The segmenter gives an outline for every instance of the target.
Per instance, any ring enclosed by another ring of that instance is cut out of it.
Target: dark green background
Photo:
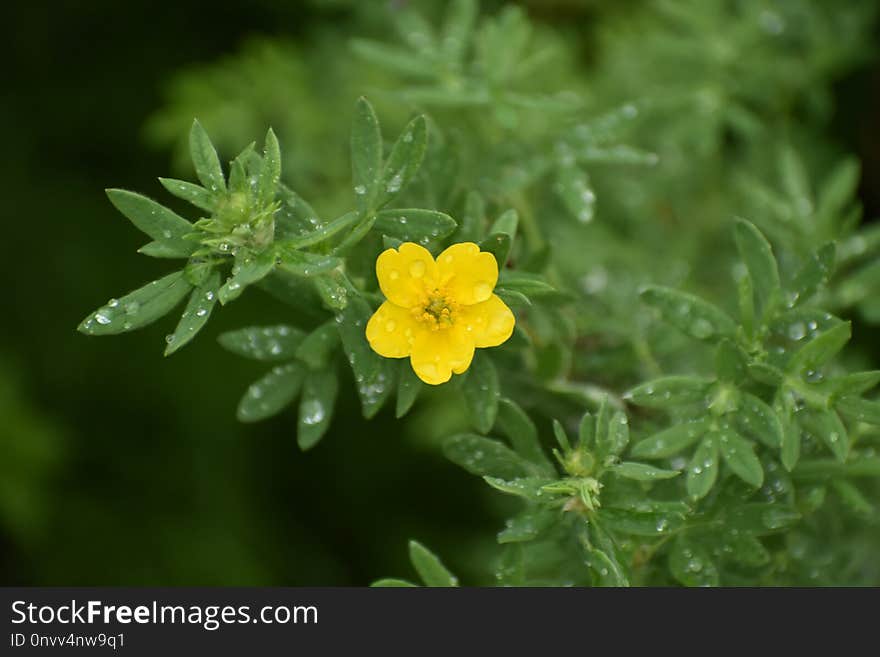
[[[264,369],[219,350],[214,339],[219,332],[254,322],[295,320],[270,301],[253,294],[225,309],[194,344],[168,360],[161,357],[166,321],[138,333],[99,340],[79,335],[74,328],[91,308],[164,272],[165,264],[133,254],[144,240],[108,203],[102,189],[119,186],[156,193],[155,176],[169,174],[170,153],[149,148],[143,137],[144,121],[162,105],[162,85],[174,71],[233,52],[250,35],[277,35],[301,39],[318,25],[344,26],[350,17],[345,2],[213,4],[97,1],[15,4],[0,11],[6,37],[0,121],[4,131],[0,284],[3,311],[0,321],[0,574],[3,584],[361,584],[384,575],[409,575],[405,540],[415,537],[435,549],[466,582],[488,582],[486,573],[474,568],[485,562],[503,515],[500,501],[478,480],[445,461],[424,429],[433,422],[398,423],[386,412],[364,428],[351,386],[344,389],[338,415],[329,436],[311,453],[297,451],[292,413],[252,427],[236,423],[233,410],[242,390]],[[863,197],[870,217],[878,205],[878,69],[867,65],[837,86],[835,128],[841,143],[864,159]],[[533,12],[540,20],[588,24],[592,3],[533,3]],[[349,106],[326,109],[347,122]],[[443,393],[439,394],[434,420],[443,421]]]

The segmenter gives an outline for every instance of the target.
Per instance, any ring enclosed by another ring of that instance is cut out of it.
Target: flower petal
[[[419,378],[426,383],[436,385],[444,383],[450,379],[453,372],[457,374],[463,373],[470,365],[474,354],[474,343],[469,333],[458,326],[434,331],[424,331],[417,335],[412,347],[411,362],[413,369]]]
[[[424,295],[425,285],[433,287],[437,278],[437,269],[436,264],[430,252],[419,244],[405,242],[397,249],[387,249],[377,258],[376,272],[380,287],[386,298],[399,306],[407,308],[416,305]]]
[[[459,322],[463,323],[472,336],[476,347],[481,348],[498,346],[507,340],[512,334],[515,324],[514,315],[507,305],[496,295],[492,294],[488,300],[469,306],[465,306],[459,309]]]
[[[372,349],[382,356],[390,358],[402,358],[410,355],[412,346],[417,334],[424,331],[410,311],[386,300],[368,321],[366,329],[366,337]]]
[[[490,298],[498,277],[498,265],[494,255],[489,252],[482,252],[477,244],[470,242],[453,244],[438,256],[437,263],[440,283],[446,286],[447,292],[461,305],[471,305],[485,301]]]

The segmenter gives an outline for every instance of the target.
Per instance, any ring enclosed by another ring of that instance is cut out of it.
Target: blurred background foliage
[[[249,295],[220,314],[193,345],[171,359],[160,358],[164,325],[98,342],[74,332],[82,314],[115,291],[133,288],[161,274],[162,263],[131,256],[142,241],[105,199],[104,187],[126,187],[159,196],[158,174],[191,178],[185,139],[194,115],[201,120],[226,159],[273,126],[284,148],[283,175],[326,216],[337,216],[349,201],[348,130],[353,99],[368,93],[390,135],[401,129],[417,97],[381,91],[403,89],[399,77],[356,55],[352,37],[389,41],[388,15],[411,3],[439,21],[443,2],[321,0],[252,2],[212,7],[184,1],[169,11],[139,0],[124,2],[9,4],[1,12],[11,50],[0,111],[5,133],[3,245],[4,319],[0,324],[0,571],[6,584],[362,585],[385,573],[407,573],[406,540],[414,537],[432,547],[465,583],[489,583],[495,532],[515,505],[443,458],[437,441],[467,424],[456,397],[441,388],[404,423],[387,410],[364,425],[353,387],[343,387],[335,421],[323,443],[304,455],[295,445],[295,418],[290,412],[255,426],[235,422],[235,402],[262,368],[222,352],[210,337],[243,325],[286,321],[285,309],[263,295]],[[805,169],[818,184],[847,153],[862,160],[859,194],[867,218],[880,210],[880,72],[875,55],[877,1],[761,1],[534,0],[519,3],[536,25],[530,46],[551,64],[515,82],[530,92],[565,89],[588,117],[639,98],[663,98],[638,125],[638,147],[658,154],[663,165],[621,175],[615,166],[590,169],[599,215],[615,216],[613,229],[596,220],[592,241],[577,240],[578,222],[550,222],[545,228],[567,278],[583,287],[578,334],[596,333],[600,341],[577,352],[579,370],[614,388],[631,383],[631,345],[643,328],[619,322],[648,271],[652,280],[723,298],[729,296],[730,216],[744,213],[772,237],[772,216],[756,199],[755,180],[778,189],[783,142],[799,152]],[[524,141],[547,140],[554,127],[539,107],[520,125],[515,111],[487,116],[477,107],[465,129],[497,144],[507,130],[517,130]],[[858,367],[880,358],[871,304],[854,314]],[[440,71],[438,85],[452,94],[457,72]],[[680,358],[680,341],[657,358]],[[512,171],[497,163],[515,189],[520,171]],[[664,253],[670,233],[676,236],[675,254]],[[486,1],[484,11],[497,12],[503,3]],[[805,252],[822,239],[806,236]],[[737,22],[724,10],[737,4]]]

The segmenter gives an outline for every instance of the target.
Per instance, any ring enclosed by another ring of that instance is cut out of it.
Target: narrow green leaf
[[[216,150],[205,130],[198,121],[194,120],[189,137],[190,154],[197,176],[207,190],[211,192],[218,192],[227,190],[222,168]]]
[[[218,337],[219,344],[229,351],[243,357],[260,361],[275,362],[290,360],[297,354],[297,350],[304,338],[304,333],[298,329],[287,325],[277,325],[260,327],[248,327],[224,333]]]
[[[552,472],[553,468],[541,446],[536,426],[521,407],[508,398],[500,397],[495,425],[506,435],[515,451],[523,458],[547,471],[548,470]]]
[[[554,417],[552,425],[555,439],[564,453],[567,453],[572,451],[571,445],[567,433],[562,424]]]
[[[106,193],[112,204],[140,230],[156,241],[161,243],[174,250],[190,254],[197,248],[197,243],[185,238],[194,231],[192,224],[169,209],[142,195],[122,189],[107,189]]]
[[[507,261],[512,245],[510,236],[502,232],[497,234],[491,234],[482,240],[479,244],[481,250],[492,253],[495,257],[498,264],[499,270],[502,270]]]
[[[165,351],[166,356],[172,354],[191,341],[207,322],[209,318],[217,299],[217,293],[220,283],[220,277],[219,272],[213,272],[208,279],[199,287],[192,291],[188,304],[174,332],[171,336]]]
[[[334,321],[329,321],[316,328],[303,339],[295,348],[295,357],[307,364],[309,368],[316,370],[326,368],[340,341],[339,333]]]
[[[876,425],[880,425],[880,401],[873,401],[864,399],[854,396],[843,396],[837,402],[837,408],[848,417],[855,421]]]
[[[693,295],[669,288],[657,286],[651,286],[642,291],[641,296],[644,302],[656,308],[665,320],[680,330],[692,337],[703,340],[715,340],[721,337],[735,337],[736,325],[725,312],[713,305]]]
[[[801,425],[808,431],[822,441],[840,462],[845,462],[849,454],[850,446],[849,437],[846,428],[835,411],[831,410],[824,411],[806,410],[801,413]]]
[[[500,544],[514,543],[531,541],[538,537],[541,533],[554,524],[556,519],[555,514],[542,508],[537,509],[528,509],[506,520],[505,529],[498,533],[497,539]]]
[[[447,6],[442,34],[441,45],[442,56],[449,66],[456,68],[460,65],[469,45],[479,11],[478,2],[474,0],[452,0]]]
[[[354,189],[358,210],[363,216],[373,209],[377,196],[382,160],[382,141],[378,118],[369,102],[362,96],[356,103],[351,135],[351,157]]]
[[[801,446],[801,429],[794,417],[788,415],[778,414],[781,420],[783,429],[780,455],[784,468],[790,472],[793,470],[799,459]]]
[[[364,417],[371,418],[379,411],[394,389],[394,378],[393,361],[382,357],[372,350],[365,337],[366,324],[372,314],[372,310],[365,300],[356,297],[351,300],[344,310],[337,315],[337,328],[346,354],[352,369],[360,398]]]
[[[270,128],[267,133],[265,140],[264,153],[258,179],[257,192],[260,203],[266,205],[274,200],[281,175],[281,160],[280,147],[274,131]]]
[[[617,456],[623,452],[629,442],[629,429],[628,420],[624,411],[617,411],[607,424],[607,431],[601,433],[597,435],[596,445],[598,454],[600,459],[604,459],[610,456]]]
[[[418,542],[410,540],[409,547],[410,559],[414,567],[426,586],[433,587],[458,587],[458,580],[442,563],[439,558]]]
[[[715,364],[716,374],[720,380],[735,383],[741,382],[748,376],[748,359],[746,354],[732,340],[725,339],[720,342],[716,351]]]
[[[608,468],[608,471],[613,473],[621,477],[638,481],[653,481],[667,479],[680,475],[680,471],[661,469],[645,464],[634,462],[622,462]]]
[[[121,333],[141,328],[164,316],[180,303],[191,290],[191,286],[181,272],[175,272],[152,282],[118,299],[112,299],[105,305],[85,318],[78,327],[79,331],[89,335],[108,335]]]
[[[686,487],[689,495],[695,499],[702,499],[713,487],[718,475],[718,446],[714,436],[710,435],[703,439],[695,451],[687,468]]]
[[[792,283],[791,291],[786,300],[789,306],[794,306],[810,298],[823,286],[827,283],[834,271],[836,246],[832,242],[821,247],[809,257],[807,261],[796,275]]]
[[[548,283],[539,275],[526,272],[505,269],[500,272],[499,285],[504,287],[506,290],[518,292],[529,297],[535,297],[555,293],[556,289]]]
[[[217,202],[217,196],[213,193],[198,185],[186,181],[160,177],[159,181],[170,193],[177,197],[186,201],[199,208],[208,212],[212,212],[216,206]]]
[[[616,532],[628,534],[635,536],[653,537],[670,533],[679,529],[683,523],[683,516],[680,512],[650,511],[646,512],[628,509],[603,507],[601,516],[608,527]]]
[[[298,276],[308,277],[317,276],[331,271],[342,265],[342,260],[333,256],[313,253],[284,248],[277,251],[277,266],[285,271]]]
[[[487,476],[483,478],[489,485],[499,491],[521,497],[533,502],[539,502],[544,500],[548,496],[542,490],[545,485],[556,483],[557,480],[545,477],[526,477],[507,481],[493,477]]]
[[[300,390],[304,374],[302,367],[297,362],[276,366],[268,373],[249,387],[239,403],[237,411],[237,418],[243,422],[256,422],[272,416],[278,413],[293,402]]]
[[[252,142],[235,157],[230,163],[230,171],[229,175],[228,188],[230,192],[241,194],[247,193],[249,185],[248,179],[247,164],[253,153],[256,142]]]
[[[489,230],[490,234],[507,234],[513,241],[516,237],[519,220],[517,211],[513,209],[508,209],[501,214],[493,223]]]
[[[638,405],[653,408],[669,408],[692,403],[703,402],[713,381],[709,379],[689,376],[668,376],[643,383],[624,394],[624,399]]]
[[[875,507],[865,497],[856,486],[844,479],[834,479],[830,482],[832,488],[847,508],[856,514],[868,518],[874,517],[875,512]]]
[[[757,381],[772,386],[776,386],[782,383],[785,377],[784,373],[777,368],[765,363],[749,363],[747,367],[749,375]]]
[[[495,477],[507,480],[514,479],[527,475],[530,471],[529,464],[515,452],[500,442],[496,440],[473,434],[456,434],[443,442],[443,454],[450,460],[474,475]]]
[[[587,547],[587,554],[588,557],[587,562],[596,580],[596,585],[602,587],[628,587],[629,583],[620,565],[614,560],[603,550],[593,547]]]
[[[788,371],[797,374],[813,371],[831,359],[844,347],[851,337],[851,325],[848,321],[835,326],[820,334],[802,347],[792,356],[787,367]]]
[[[413,370],[411,364],[408,359],[401,359],[398,370],[398,386],[396,402],[396,417],[401,418],[407,414],[415,402],[423,387],[423,384]]]
[[[735,228],[735,238],[738,250],[748,270],[754,286],[754,291],[758,299],[760,312],[766,313],[778,302],[780,293],[780,280],[776,261],[769,243],[760,231],[751,223],[743,219],[738,219]]]
[[[391,578],[385,578],[373,582],[370,586],[375,588],[396,587],[417,587],[417,585],[406,580]]]
[[[719,586],[720,579],[717,567],[708,551],[696,544],[683,538],[679,538],[674,544],[669,556],[669,569],[674,578],[685,586],[692,587]]]
[[[395,47],[365,39],[353,39],[350,44],[353,52],[359,57],[376,65],[402,75],[411,76],[419,78],[431,78],[434,74],[434,68],[429,62],[422,58],[413,56],[411,52],[402,48]]]
[[[771,407],[755,396],[741,391],[740,396],[740,404],[735,415],[735,420],[740,431],[756,438],[771,448],[778,448],[782,445],[783,437],[783,431],[781,422],[777,414]]]
[[[721,429],[717,435],[717,441],[723,458],[728,467],[741,479],[748,484],[758,488],[763,484],[764,476],[762,465],[755,454],[751,443],[730,429]]]
[[[246,288],[267,276],[275,268],[275,255],[271,250],[259,254],[247,256],[236,260],[232,274],[219,289],[218,296],[221,304],[225,304],[239,297]]]
[[[596,197],[588,175],[577,166],[563,166],[558,170],[554,189],[561,199],[567,210],[581,223],[588,223],[592,221],[594,214],[594,209]]]
[[[355,224],[359,217],[358,213],[353,211],[346,214],[304,235],[289,238],[276,242],[276,245],[284,249],[300,249],[322,243]]]
[[[469,416],[474,427],[483,434],[490,431],[496,419],[500,394],[498,375],[491,357],[481,352],[476,352],[467,377],[462,388]]]
[[[596,436],[596,421],[591,413],[585,412],[580,420],[578,434],[578,447],[583,450],[590,451],[595,450]]]
[[[379,188],[377,207],[381,207],[391,201],[409,184],[420,168],[425,152],[427,144],[427,130],[424,116],[419,115],[409,122],[394,145],[382,172]]]
[[[709,426],[709,419],[701,419],[671,427],[639,442],[634,445],[631,451],[632,456],[638,458],[658,459],[671,457],[681,452],[705,436]]]
[[[835,377],[826,381],[824,388],[838,396],[857,396],[877,386],[880,381],[880,370],[851,373]]]
[[[725,545],[731,549],[729,551],[725,549],[727,556],[732,560],[750,567],[759,567],[767,564],[771,559],[771,555],[763,545],[759,539],[752,535],[738,532],[734,535],[731,531],[725,538]]]
[[[158,258],[181,259],[189,258],[191,245],[188,245],[184,248],[172,246],[165,242],[152,241],[138,249],[138,253],[151,257]]]
[[[326,432],[332,419],[338,391],[338,380],[335,370],[331,369],[310,370],[305,376],[299,408],[297,441],[299,446],[303,451],[309,449],[319,442]]]
[[[478,242],[483,236],[486,212],[484,198],[476,191],[470,191],[466,198],[464,212],[461,217],[456,241],[461,242]]]
[[[448,215],[438,211],[412,208],[406,209],[386,209],[378,212],[374,228],[384,234],[406,241],[424,242],[428,240],[441,239],[451,234],[456,229],[456,222]]]

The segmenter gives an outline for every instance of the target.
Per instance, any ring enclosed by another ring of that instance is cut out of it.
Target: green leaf
[[[545,501],[548,496],[541,489],[546,485],[556,483],[555,479],[544,477],[525,477],[507,481],[502,479],[489,476],[485,476],[484,479],[489,485],[499,491],[521,497],[533,502],[538,502]]]
[[[417,585],[408,581],[402,579],[388,578],[383,578],[372,583],[370,586],[375,588],[394,587],[417,587]]]
[[[424,78],[431,78],[434,73],[434,68],[422,58],[416,57],[408,50],[364,39],[353,39],[350,44],[353,52],[358,56],[378,66],[403,75]]]
[[[498,533],[497,540],[500,544],[524,542],[533,540],[556,521],[555,514],[542,508],[538,509],[528,509],[506,520],[505,529]]]
[[[727,314],[715,306],[693,295],[670,288],[655,286],[649,286],[640,293],[643,301],[657,309],[665,320],[680,330],[692,337],[703,340],[716,340],[722,337],[735,337],[736,325]]]
[[[352,211],[304,235],[292,237],[276,242],[276,245],[284,249],[301,249],[321,243],[331,238],[355,224],[359,218],[358,212]]]
[[[249,186],[247,164],[253,154],[255,142],[252,142],[235,157],[230,163],[230,168],[228,186],[229,191],[232,193],[246,194]]]
[[[529,464],[517,454],[499,441],[470,433],[451,436],[443,444],[443,452],[447,458],[474,475],[495,477],[507,480],[514,479],[524,476],[530,472]]]
[[[682,584],[689,587],[718,586],[720,579],[717,567],[708,551],[696,544],[683,538],[679,538],[674,544],[669,556],[669,569],[674,578]]]
[[[833,479],[830,483],[835,492],[847,508],[856,514],[868,518],[872,518],[875,513],[875,508],[865,497],[856,486],[844,479]]]
[[[601,517],[609,528],[617,532],[638,536],[653,537],[673,532],[679,529],[683,523],[683,516],[680,512],[656,511],[639,511],[630,509],[612,508],[604,508]]]
[[[508,209],[501,214],[495,221],[490,228],[490,234],[505,234],[509,236],[511,241],[515,239],[519,220],[517,211],[513,209]]]
[[[743,219],[737,219],[735,229],[735,239],[740,255],[744,262],[754,285],[754,291],[758,299],[759,311],[765,314],[778,302],[780,293],[780,279],[776,261],[769,243],[760,231],[751,223]]]
[[[710,423],[708,419],[701,419],[674,426],[658,433],[635,444],[630,452],[633,457],[653,459],[666,458],[676,455],[690,446],[706,435]]]
[[[845,345],[851,339],[851,322],[845,322],[835,326],[820,334],[798,350],[790,360],[787,366],[789,372],[799,374],[813,371],[834,357]]]
[[[161,243],[176,252],[184,252],[190,255],[197,246],[196,242],[186,239],[194,230],[192,224],[172,211],[156,202],[142,195],[122,189],[108,189],[106,192],[111,203],[139,229],[156,241]]]
[[[717,478],[718,472],[718,446],[714,436],[710,435],[704,438],[695,451],[688,465],[686,483],[688,494],[695,499],[701,499],[711,490]]]
[[[554,435],[558,444],[564,453],[568,453],[572,451],[571,445],[567,433],[562,425],[558,420],[554,418],[552,423]]]
[[[876,425],[880,425],[880,402],[863,399],[853,396],[843,396],[837,402],[837,406],[838,410],[851,419],[855,421]]]
[[[680,471],[661,469],[645,464],[634,462],[622,462],[608,468],[608,471],[624,478],[640,481],[653,481],[667,479],[680,475]]]
[[[738,563],[751,567],[759,567],[767,564],[771,559],[771,555],[763,545],[759,539],[754,536],[749,534],[735,533],[730,532],[725,538],[725,545],[730,549],[724,551],[728,558]]]
[[[81,322],[78,328],[80,332],[90,335],[112,335],[138,329],[151,323],[171,311],[191,291],[191,286],[181,272],[175,272],[152,282],[118,299],[112,299],[105,305],[92,313]]]
[[[740,403],[734,418],[740,431],[756,438],[771,448],[779,448],[783,440],[783,431],[781,422],[777,414],[771,407],[755,396],[744,392],[740,392]]]
[[[738,477],[751,486],[759,487],[763,484],[764,476],[762,465],[754,452],[751,442],[745,439],[730,429],[721,429],[717,435],[717,442],[722,456],[726,464]]]
[[[213,193],[198,185],[186,181],[159,177],[159,181],[171,194],[190,203],[195,206],[208,212],[212,212],[216,206],[217,202],[217,196]]]
[[[689,376],[668,376],[643,383],[624,394],[624,399],[638,405],[653,408],[669,408],[691,403],[704,402],[709,388],[713,381],[709,379]]]
[[[476,191],[470,191],[466,198],[464,212],[461,216],[461,219],[456,237],[456,242],[478,242],[483,235],[486,212],[484,198]]]
[[[333,320],[322,324],[309,333],[296,348],[295,357],[307,364],[309,368],[317,370],[327,366],[340,341],[339,333]]]
[[[836,246],[832,242],[821,246],[816,252],[812,254],[804,265],[796,275],[792,283],[791,292],[786,300],[789,306],[794,306],[812,297],[820,287],[826,285],[834,271]]]
[[[313,277],[315,287],[324,305],[331,311],[338,311],[344,309],[348,302],[348,297],[349,293],[357,293],[355,289],[340,268],[323,275]]]
[[[509,235],[502,233],[491,234],[481,241],[478,245],[482,251],[486,251],[492,253],[495,257],[500,271],[503,268],[507,261],[511,248],[511,239]]]
[[[604,459],[610,456],[617,456],[623,452],[629,442],[629,428],[627,416],[623,411],[617,411],[607,424],[607,430],[597,433],[596,442],[596,446],[599,458]]]
[[[329,427],[333,414],[338,391],[338,380],[334,369],[310,370],[305,376],[299,407],[298,426],[297,438],[299,447],[303,450],[309,449],[319,442]]]
[[[433,587],[458,587],[458,580],[442,563],[439,558],[418,542],[410,540],[409,547],[410,559],[414,567],[426,586]]]
[[[152,241],[139,248],[137,252],[150,257],[159,258],[182,259],[189,258],[191,245],[187,245],[185,249],[180,247],[172,246],[164,242]]]
[[[880,370],[851,373],[835,377],[826,381],[824,388],[838,396],[848,396],[859,395],[873,388],[880,383]]]
[[[587,174],[576,166],[564,166],[559,169],[554,187],[555,190],[572,216],[582,223],[588,223],[592,221],[594,214],[594,209],[596,197]]]
[[[232,271],[232,275],[225,282],[219,290],[218,295],[221,304],[226,304],[240,296],[245,288],[261,280],[269,274],[275,268],[275,257],[273,251],[266,251],[262,253],[237,259]]]
[[[499,387],[498,375],[491,357],[481,352],[476,352],[467,376],[462,387],[469,416],[474,427],[483,434],[491,430],[496,418],[500,394]]]
[[[801,413],[801,425],[811,433],[820,439],[834,455],[838,461],[845,462],[849,454],[850,446],[848,432],[836,412],[832,410],[822,411],[806,410]]]
[[[377,196],[382,160],[382,141],[378,118],[369,102],[362,96],[356,104],[351,136],[351,157],[354,189],[358,211],[363,216],[373,209]]]
[[[441,51],[444,59],[450,67],[455,68],[465,56],[479,12],[478,2],[474,0],[452,0],[447,6],[442,34]]]
[[[407,186],[418,171],[424,156],[427,144],[427,130],[424,115],[416,117],[407,125],[394,145],[382,172],[377,207],[383,206],[392,200]]]
[[[547,471],[552,473],[553,468],[541,446],[536,426],[521,407],[509,399],[502,397],[499,400],[496,424],[508,439],[514,450],[523,458]]]
[[[379,411],[394,389],[393,372],[393,361],[382,357],[372,350],[365,337],[366,324],[372,314],[370,306],[361,298],[353,298],[343,311],[337,315],[337,328],[346,354],[352,369],[360,398],[364,417],[369,419]]]
[[[191,341],[207,322],[217,299],[217,293],[220,282],[220,276],[218,272],[213,272],[207,280],[199,287],[192,291],[188,304],[174,332],[171,336],[165,351],[166,356],[172,354]]]
[[[580,449],[589,451],[595,449],[596,435],[596,421],[591,413],[585,412],[580,420],[578,432],[578,445]]]
[[[321,275],[339,267],[342,263],[342,259],[332,256],[285,248],[278,250],[278,256],[277,267],[297,276],[309,277]]]
[[[746,354],[731,340],[725,339],[720,342],[716,351],[715,363],[715,367],[719,380],[735,383],[743,381],[748,376],[748,359]]]
[[[207,190],[211,192],[219,192],[227,190],[221,165],[216,151],[207,133],[198,121],[194,119],[189,137],[190,154],[197,176]]]
[[[384,234],[406,241],[422,242],[426,240],[432,240],[441,239],[451,234],[456,229],[456,222],[448,215],[438,211],[423,209],[410,208],[406,209],[386,209],[378,212],[374,228]]]
[[[266,205],[274,200],[281,175],[281,160],[280,147],[276,136],[273,130],[269,128],[265,140],[264,153],[258,178],[257,193],[261,205]]]
[[[243,422],[256,422],[275,415],[292,403],[299,392],[303,380],[304,372],[301,366],[297,362],[275,366],[271,371],[250,386],[240,401],[237,410],[237,418]]]
[[[749,375],[757,381],[772,386],[776,386],[782,383],[785,378],[784,373],[777,368],[765,363],[749,363],[747,367]]]
[[[801,445],[801,430],[795,418],[790,415],[779,414],[783,429],[780,456],[783,465],[789,472],[793,470],[799,458]]]
[[[408,359],[401,359],[398,370],[398,386],[396,402],[396,417],[401,418],[407,414],[416,400],[423,387],[422,382],[415,373]]]
[[[304,333],[298,329],[287,325],[277,325],[260,327],[248,327],[224,333],[218,337],[219,344],[229,351],[243,357],[260,361],[275,362],[291,360],[296,354],[298,348],[304,337]]]
[[[623,571],[618,563],[614,560],[603,550],[591,546],[587,548],[587,562],[595,578],[595,585],[602,587],[628,587],[629,583]]]
[[[521,293],[529,297],[535,297],[548,294],[555,293],[556,289],[548,283],[539,275],[526,272],[505,269],[500,272],[499,285],[509,291],[513,291]]]

